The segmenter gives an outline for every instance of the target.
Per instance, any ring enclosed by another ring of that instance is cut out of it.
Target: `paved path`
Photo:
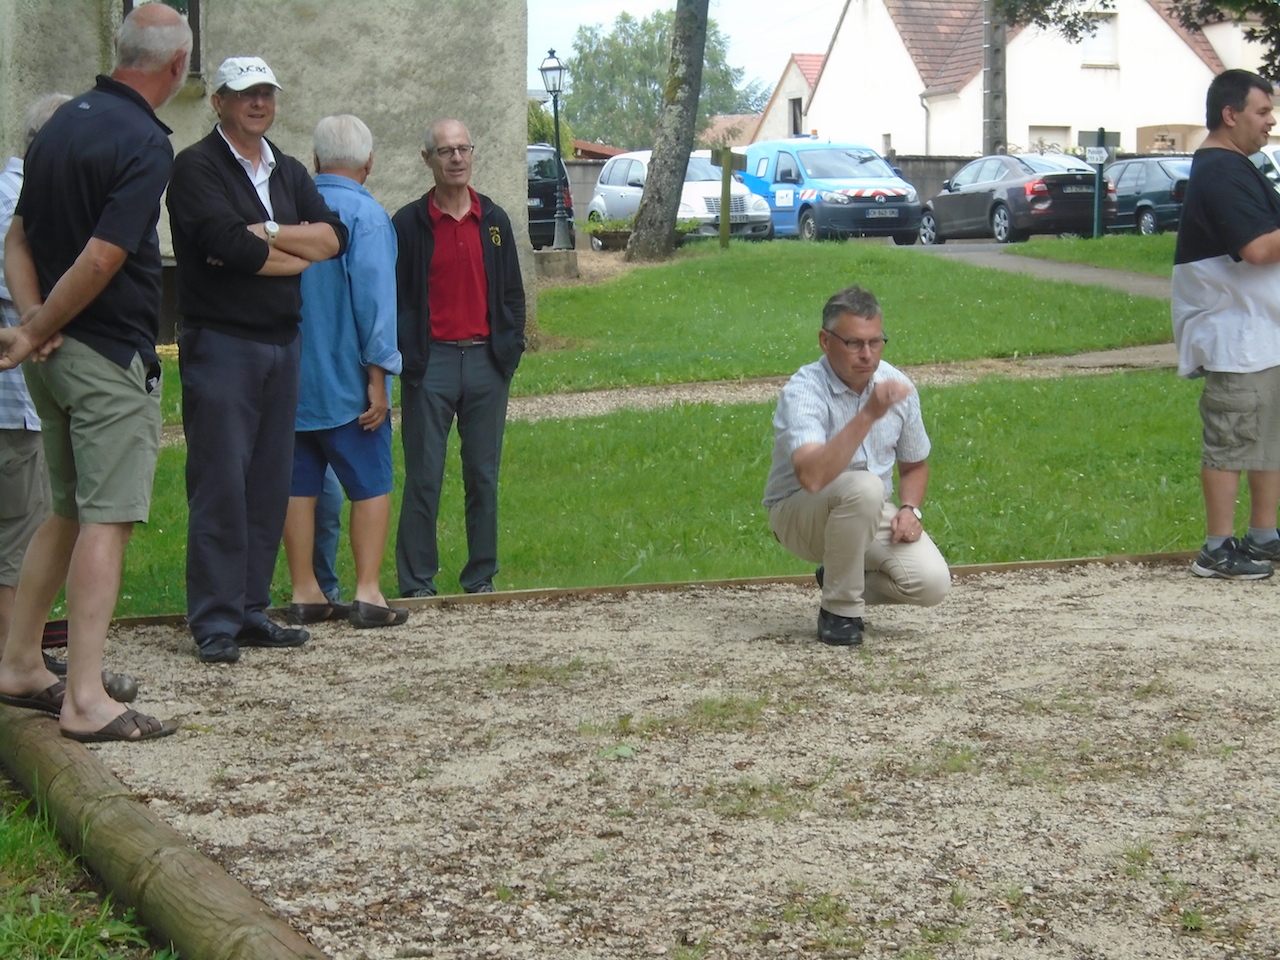
[[[1066,263],[1023,256],[1009,251],[1007,247],[992,243],[954,244],[928,246],[918,245],[908,249],[978,266],[1027,274],[1043,279],[1106,287],[1135,295],[1168,300],[1170,296],[1170,280],[1143,274],[1102,268],[1089,265]]]

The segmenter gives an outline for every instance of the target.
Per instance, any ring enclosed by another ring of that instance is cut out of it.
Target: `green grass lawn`
[[[1203,535],[1198,479],[1199,425],[1196,403],[1199,387],[1166,371],[1027,381],[1002,379],[920,390],[927,424],[934,442],[926,525],[953,564],[1192,549]],[[508,424],[500,491],[502,568],[500,588],[566,587],[803,573],[807,566],[784,552],[770,536],[760,499],[770,459],[772,404],[725,406],[694,404],[647,412],[620,411],[601,417]],[[185,498],[182,481],[183,447],[162,450],[149,526],[139,527],[129,548],[118,614],[177,613],[184,609]],[[465,560],[462,494],[456,444],[450,449],[439,529],[443,570],[437,584],[443,593],[459,592],[456,574]],[[288,580],[282,552],[275,580],[276,602],[288,602]],[[384,590],[396,590],[394,563],[390,550],[383,571]],[[349,558],[343,554],[338,567],[348,591],[353,580]],[[397,489],[404,476],[398,440],[395,445]]]
[[[1104,289],[1044,281],[874,244],[854,243],[734,243],[724,252],[709,244],[686,247],[672,264],[628,272],[611,282],[596,286],[550,288],[539,296],[538,325],[543,347],[524,358],[511,387],[518,396],[603,388],[788,375],[814,356],[822,306],[834,291],[855,282],[874,290],[882,303],[894,361],[908,364],[992,357],[1062,354],[1168,341],[1171,335],[1167,303]],[[176,359],[165,362],[162,404],[166,424],[180,424],[180,386]],[[1048,246],[1074,242],[1052,239]],[[1112,237],[1105,240],[1155,239]]]
[[[1096,240],[1083,238],[1034,237],[1024,244],[1009,245],[1004,248],[1007,252],[1024,256],[1073,263],[1078,263],[1163,277],[1171,277],[1176,239],[1175,231],[1149,236],[1130,233],[1107,235]]]
[[[814,357],[822,305],[839,288],[856,282],[874,291],[882,303],[894,362],[908,364],[980,358],[1072,353],[1170,340],[1168,303],[1098,288],[1044,281],[873,244],[738,243],[724,253],[712,247],[694,248],[668,267],[632,271],[602,286],[551,288],[539,297],[539,331],[561,348],[542,350],[525,357],[512,385],[515,394],[528,395],[619,386],[787,375]]]
[[[156,952],[129,913],[114,911],[109,902],[99,895],[92,880],[75,859],[68,855],[45,819],[33,814],[29,801],[22,798],[11,783],[0,774],[0,957],[10,960],[174,960],[176,955],[168,951]]]

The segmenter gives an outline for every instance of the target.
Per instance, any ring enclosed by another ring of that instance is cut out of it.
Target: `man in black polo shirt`
[[[243,647],[296,647],[309,639],[308,631],[283,627],[266,618],[271,582],[288,506],[299,383],[300,274],[312,263],[341,255],[348,232],[321,197],[305,167],[264,137],[275,117],[275,95],[280,86],[268,65],[256,56],[225,59],[216,73],[211,101],[220,121],[208,136],[179,153],[167,197],[177,268],[179,309],[184,321],[179,343],[187,456],[186,477],[189,512],[187,563],[188,622],[202,663],[236,662]]]
[[[42,128],[27,153],[25,184],[5,243],[5,277],[24,326],[0,330],[0,369],[33,358],[23,370],[39,415],[53,494],[53,513],[34,535],[24,560],[9,636],[0,663],[0,702],[59,715],[63,735],[82,741],[151,739],[173,733],[178,726],[123,707],[105,693],[101,676],[106,633],[116,603],[124,551],[134,523],[147,520],[160,431],[159,366],[155,351],[160,301],[161,265],[156,228],[159,200],[172,166],[169,130],[154,114],[185,82],[193,35],[184,18],[163,4],[137,7],[125,20],[115,36],[115,63],[111,77],[99,76],[95,89],[69,101]],[[65,686],[46,668],[40,649],[44,622],[65,580],[69,625],[69,659]]]

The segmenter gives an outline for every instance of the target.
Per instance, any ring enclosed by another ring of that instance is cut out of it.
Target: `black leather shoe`
[[[240,650],[236,641],[229,634],[214,634],[197,641],[197,651],[198,659],[203,663],[235,663],[240,657]]]
[[[852,646],[861,644],[863,640],[864,624],[862,617],[846,617],[831,613],[820,607],[818,619],[818,636],[821,642],[831,645]]]
[[[283,627],[270,620],[265,620],[260,623],[243,628],[234,641],[242,646],[273,648],[293,647],[305,644],[310,638],[309,632],[303,629]]]

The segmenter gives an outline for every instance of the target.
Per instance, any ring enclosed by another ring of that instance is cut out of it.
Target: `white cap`
[[[215,76],[213,89],[217,91],[225,87],[238,92],[257,85],[266,84],[282,89],[269,66],[259,57],[229,57],[222,62]]]

